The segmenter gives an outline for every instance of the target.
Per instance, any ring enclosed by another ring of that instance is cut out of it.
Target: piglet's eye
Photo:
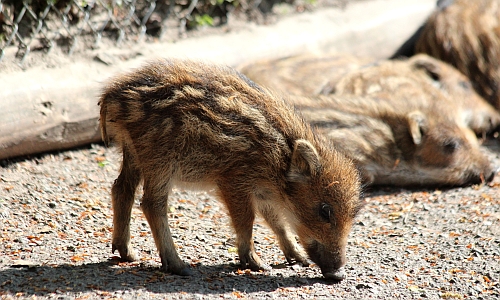
[[[453,153],[458,149],[460,148],[460,144],[456,141],[449,141],[444,144],[444,151],[449,154]]]
[[[460,81],[459,84],[460,87],[466,90],[468,90],[472,89],[472,87],[470,83],[466,81]]]
[[[319,213],[321,218],[326,222],[330,222],[330,218],[332,213],[332,209],[331,205],[330,205],[326,203],[322,203],[320,207],[320,211]]]

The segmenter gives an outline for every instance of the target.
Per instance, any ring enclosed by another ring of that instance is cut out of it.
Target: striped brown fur
[[[473,90],[470,80],[450,65],[422,54],[407,60],[381,61],[365,65],[359,64],[357,68],[341,67],[342,60],[350,67],[355,58],[349,55],[317,57],[304,56],[270,62],[262,62],[247,66],[243,71],[263,85],[270,83],[277,90],[295,91],[288,86],[295,86],[299,95],[287,99],[298,108],[309,122],[325,135],[341,150],[353,159],[362,172],[365,183],[376,185],[414,186],[453,185],[460,186],[491,179],[494,174],[492,165],[479,148],[478,141],[470,129],[482,136],[499,128],[500,114]],[[309,80],[312,73],[326,76],[321,82],[326,88],[317,87],[318,82]],[[328,75],[333,66],[341,70],[350,69],[340,77]],[[412,132],[419,132],[420,128],[425,129],[420,142],[412,138]],[[313,91],[304,86],[312,82],[316,95],[308,94]],[[318,95],[319,91],[333,94],[326,97]],[[266,75],[260,70],[269,70]],[[289,70],[298,70],[293,75]]]
[[[320,55],[306,54],[269,60],[258,61],[247,65],[241,68],[242,72],[251,79],[273,90],[289,94],[307,96],[329,93],[334,86],[330,85],[349,72],[372,62],[373,58],[363,57],[359,57],[346,53],[341,54],[336,54]]]
[[[376,96],[382,98],[388,104],[401,109],[418,108],[429,114],[434,114],[436,118],[449,121],[469,128],[479,135],[484,135],[497,129],[500,124],[500,114],[488,103],[473,90],[470,80],[453,67],[443,62],[424,54],[419,54],[407,60],[401,60],[381,61],[371,66],[354,71],[342,78],[335,89],[337,94],[351,94]]]
[[[226,206],[236,233],[239,258],[243,267],[255,270],[269,269],[256,254],[252,238],[252,227],[256,213],[261,214],[275,233],[287,260],[308,264],[308,260],[290,234],[289,227],[295,231],[308,256],[320,267],[325,277],[339,280],[344,278],[345,252],[347,238],[354,218],[360,207],[360,188],[358,174],[352,162],[333,148],[325,139],[315,133],[282,98],[258,86],[244,76],[230,68],[180,60],[159,60],[135,71],[113,78],[107,85],[100,100],[102,133],[104,141],[113,141],[124,151],[121,172],[112,189],[114,217],[113,250],[117,249],[124,260],[137,259],[130,245],[129,222],[134,193],[142,180],[144,191],[141,206],[151,228],[162,262],[162,268],[184,276],[191,272],[177,254],[169,230],[166,211],[168,195],[172,185],[186,183],[215,189],[220,199]]]
[[[456,0],[454,1],[447,1],[446,5],[437,8],[435,12],[430,16],[424,25],[415,45],[415,52],[420,53],[425,53],[451,64],[472,80],[474,89],[498,110],[500,107],[500,0]]]
[[[338,95],[303,97],[294,101],[308,122],[327,138],[341,151],[354,160],[355,164],[359,167],[364,183],[368,185],[417,186],[462,186],[491,180],[494,174],[492,165],[480,149],[476,138],[470,130],[461,128],[452,122],[436,118],[436,114],[425,113],[418,109],[401,110],[390,105],[380,105],[376,97],[349,95]]]

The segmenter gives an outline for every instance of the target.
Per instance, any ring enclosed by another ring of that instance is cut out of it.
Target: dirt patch
[[[0,171],[0,255],[0,295],[4,298],[92,298],[193,299],[236,298],[259,299],[270,298],[389,299],[439,298],[458,299],[492,299],[500,297],[500,192],[500,175],[490,185],[479,185],[465,188],[413,190],[384,188],[365,191],[367,204],[357,221],[350,236],[348,247],[348,279],[336,284],[323,280],[319,268],[287,264],[271,231],[260,221],[254,226],[258,251],[264,261],[273,265],[273,270],[268,272],[253,272],[238,269],[238,260],[228,217],[220,204],[209,194],[174,189],[169,204],[169,216],[174,238],[182,258],[191,264],[195,275],[187,279],[159,271],[160,261],[147,223],[137,204],[133,211],[132,226],[133,243],[142,260],[132,263],[122,263],[111,251],[112,212],[110,206],[110,187],[118,172],[120,157],[114,148],[107,149],[99,144],[86,148],[3,162]],[[498,166],[500,158],[497,150],[490,155]],[[493,146],[499,147],[498,142],[492,141]]]

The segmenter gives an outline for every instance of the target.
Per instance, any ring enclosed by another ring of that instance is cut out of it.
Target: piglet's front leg
[[[252,238],[253,225],[255,218],[255,209],[250,196],[241,194],[241,192],[237,192],[235,188],[227,188],[224,186],[219,185],[221,199],[222,199],[228,209],[232,224],[237,236],[237,243],[238,253],[242,269],[246,269],[248,268],[254,271],[265,270],[269,270],[272,268],[261,261],[255,250]]]

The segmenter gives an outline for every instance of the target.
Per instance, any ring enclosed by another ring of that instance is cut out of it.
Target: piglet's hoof
[[[312,264],[308,259],[301,256],[297,256],[295,259],[295,257],[291,258],[286,257],[288,265],[293,265],[298,264],[302,266],[303,267],[308,267]]]
[[[241,265],[242,269],[247,269],[247,268],[253,271],[268,271],[272,270],[271,266],[268,265],[263,263],[259,263],[261,264],[243,264]]]
[[[172,273],[177,275],[189,277],[187,276],[193,276],[194,274],[194,273],[190,268],[186,267],[187,268],[184,268],[177,272],[172,272]]]
[[[162,268],[161,269],[166,272],[176,275],[183,276],[190,276],[195,275],[189,266],[179,266],[175,268],[174,267],[170,267],[162,266]]]
[[[120,255],[120,258],[122,261],[129,262],[137,261],[138,260],[138,256],[136,255],[134,250],[129,246],[125,246],[112,244],[112,253],[116,253],[115,252],[117,249]]]

